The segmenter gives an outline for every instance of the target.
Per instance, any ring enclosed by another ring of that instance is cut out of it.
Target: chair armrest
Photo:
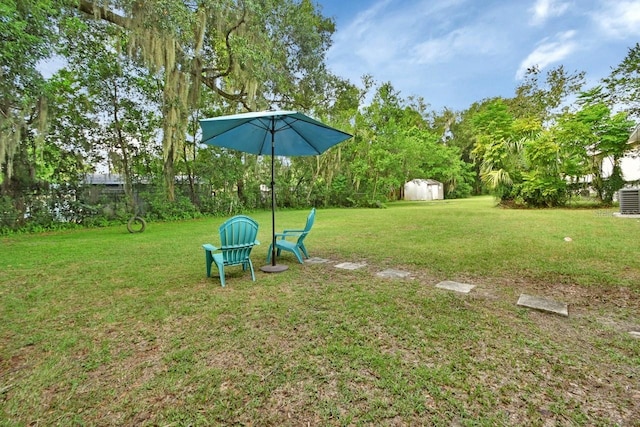
[[[218,250],[219,248],[214,246],[210,244],[202,244],[203,248],[207,251],[214,252]]]
[[[303,233],[300,231],[298,231],[286,230],[285,232],[281,233],[275,233],[276,240],[277,239],[286,240],[287,237],[293,238],[297,237]]]
[[[299,234],[304,232],[306,230],[302,229],[286,229],[280,234],[292,234],[296,233]]]

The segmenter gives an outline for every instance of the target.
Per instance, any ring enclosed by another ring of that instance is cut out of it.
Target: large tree
[[[628,144],[629,135],[634,124],[628,117],[627,111],[613,112],[605,101],[600,87],[597,87],[580,95],[578,102],[581,108],[575,115],[575,120],[588,131],[587,147],[590,158],[590,173],[592,177],[592,185],[601,201],[608,204],[612,202],[615,194],[624,184],[620,162],[623,156],[632,148]],[[610,162],[611,172],[608,176],[603,176],[605,161]]]
[[[163,118],[162,132],[165,182],[170,200],[174,197],[173,184],[176,162],[181,154],[191,110],[198,104],[203,84],[224,100],[221,111],[236,111],[239,105],[245,110],[265,109],[274,105],[291,106],[307,106],[311,95],[325,80],[324,55],[329,45],[334,26],[333,21],[322,16],[311,1],[273,0],[257,2],[232,0],[188,2],[177,0],[95,2],[80,0],[78,9],[90,17],[104,20],[125,30],[128,52],[158,74],[162,81],[161,111]]]
[[[47,105],[43,95],[44,80],[38,69],[38,64],[49,56],[56,34],[53,27],[58,9],[54,0],[34,0],[14,1],[0,0],[0,90],[0,179],[2,194],[12,194],[20,189],[34,185],[38,180],[38,165],[42,165],[42,142],[46,127],[46,117]]]
[[[615,67],[607,78],[603,79],[605,86],[609,105],[621,108],[628,112],[630,117],[637,120],[640,119],[640,43],[636,43],[633,47],[629,49],[626,57]]]
[[[148,156],[158,137],[157,102],[158,92],[154,77],[145,68],[138,66],[122,53],[122,35],[120,30],[96,21],[90,22],[69,18],[59,24],[65,36],[64,47],[61,51],[67,60],[67,66],[51,80],[58,83],[52,87],[52,96],[60,97],[60,93],[67,93],[69,97],[58,101],[54,107],[57,113],[52,119],[56,133],[51,132],[51,138],[64,134],[71,128],[82,127],[76,131],[77,137],[66,141],[59,139],[60,144],[81,146],[83,142],[90,146],[89,150],[94,156],[102,154],[110,172],[120,173],[124,178],[124,187],[130,209],[134,209],[133,184],[134,177],[145,173]],[[67,121],[66,126],[61,126],[60,120],[69,116],[69,112],[75,112],[74,121]],[[83,106],[81,111],[76,111],[75,103]],[[73,90],[65,90],[68,86]]]
[[[537,67],[532,67],[516,90],[515,98],[508,99],[497,98],[478,104],[466,117],[472,124],[469,134],[475,145],[472,153],[479,167],[480,176],[484,184],[504,203],[515,203],[530,206],[555,206],[563,204],[568,197],[562,162],[566,150],[549,131],[559,116],[568,110],[567,98],[575,94],[583,85],[584,73],[568,73],[560,66],[547,72],[544,80],[540,79],[541,73]]]
[[[564,109],[568,108],[570,104],[566,102],[569,97],[578,93],[584,85],[585,72],[570,73],[561,65],[543,73],[537,65],[528,69],[522,82],[517,86],[514,98],[507,100],[511,111],[517,118],[532,118],[544,124],[551,120]]]

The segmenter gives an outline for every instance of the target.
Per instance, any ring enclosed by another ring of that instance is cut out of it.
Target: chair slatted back
[[[303,231],[298,238],[297,243],[300,244],[303,242],[307,235],[310,231],[314,223],[316,210],[317,209],[313,208],[312,209],[307,218],[307,219],[305,227]]]
[[[243,215],[239,215],[231,218],[221,225],[219,229],[224,263],[228,265],[238,264],[249,258],[252,249],[256,241],[258,229],[258,224],[252,219]]]

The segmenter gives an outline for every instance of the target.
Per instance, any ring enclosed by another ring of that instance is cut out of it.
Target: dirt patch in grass
[[[640,360],[637,352],[640,346],[628,332],[640,330],[640,299],[638,293],[626,287],[607,288],[583,287],[564,283],[554,284],[506,278],[486,280],[466,298],[477,300],[507,324],[514,324],[514,317],[526,321],[517,329],[518,341],[526,341],[520,351],[507,351],[508,359],[499,356],[506,350],[496,343],[489,358],[498,359],[501,372],[486,378],[479,378],[480,383],[490,384],[493,394],[504,399],[501,405],[509,414],[509,425],[559,423],[563,425],[589,425],[597,419],[618,425],[634,425],[640,418]],[[524,308],[513,307],[520,292],[568,303],[570,316],[567,318]],[[532,384],[536,384],[537,393],[531,393]]]

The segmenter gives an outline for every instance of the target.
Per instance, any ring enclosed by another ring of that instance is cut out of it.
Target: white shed
[[[429,179],[414,179],[404,184],[404,200],[420,201],[437,200],[444,199],[443,188],[443,184],[435,180]]]

